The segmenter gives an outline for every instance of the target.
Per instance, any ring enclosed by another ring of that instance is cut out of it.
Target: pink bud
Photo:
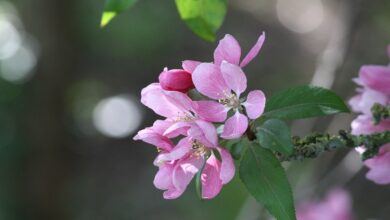
[[[166,67],[163,72],[159,74],[159,81],[161,86],[164,90],[175,91],[183,92],[184,93],[193,88],[194,88],[194,83],[193,85],[191,74],[188,72],[184,70],[180,69],[176,69],[168,70]]]

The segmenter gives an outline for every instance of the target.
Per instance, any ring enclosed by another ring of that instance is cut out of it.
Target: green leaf
[[[222,24],[226,13],[227,7],[227,0],[176,0],[176,5],[179,12],[181,18],[193,32],[202,38],[209,41],[215,41],[215,34]]]
[[[349,112],[349,109],[341,98],[331,91],[320,87],[310,86],[299,86],[278,93],[268,99],[266,105],[265,112],[263,116],[268,118],[291,119],[297,119],[313,117],[334,114],[342,112]]]
[[[261,147],[257,144],[252,143],[248,148],[241,161],[239,169],[239,174],[242,181],[248,190],[258,202],[262,203],[273,216],[279,220],[296,220],[293,198],[290,186],[284,170],[279,162],[270,150]]]
[[[265,147],[279,152],[288,156],[292,154],[293,150],[293,143],[292,145],[290,130],[286,123],[278,119],[271,119],[266,121],[263,125],[258,128],[257,133],[257,137],[260,144]]]
[[[120,13],[126,10],[132,6],[138,1],[136,0],[106,0],[100,24],[101,27],[105,27],[112,19]]]

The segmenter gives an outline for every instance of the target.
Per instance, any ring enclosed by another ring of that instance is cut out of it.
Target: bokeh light
[[[324,7],[321,0],[297,0],[293,1],[287,0],[277,0],[277,16],[280,21],[284,26],[292,31],[299,33],[307,33],[313,31],[319,27],[323,21],[324,15]]]
[[[109,137],[120,138],[126,137],[132,133],[138,128],[141,123],[142,119],[142,115],[136,102],[134,99],[123,96],[115,96],[113,97],[107,98],[100,101],[96,106],[93,112],[93,122],[97,130],[103,134]]]
[[[29,44],[23,44],[12,56],[5,59],[1,60],[0,73],[2,78],[8,81],[18,83],[23,82],[30,78],[33,72],[33,69],[36,65],[37,61],[37,57],[35,53]]]
[[[14,55],[18,50],[22,42],[22,38],[20,34],[16,28],[5,15],[0,14],[0,60],[5,59]]]

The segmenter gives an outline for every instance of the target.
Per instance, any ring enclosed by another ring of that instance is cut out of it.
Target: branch
[[[389,119],[390,117],[390,106],[385,106],[377,103],[372,106],[371,110],[373,117],[374,122],[376,125],[380,123],[382,120]]]
[[[385,131],[380,133],[376,133],[368,135],[353,135],[349,133],[344,130],[340,130],[338,135],[334,135],[318,133],[314,133],[302,138],[296,136],[292,138],[294,147],[293,153],[289,156],[285,156],[281,154],[277,153],[277,155],[280,161],[302,160],[306,158],[314,158],[318,157],[321,153],[338,149],[343,148],[354,148],[365,145],[366,151],[362,155],[362,161],[373,157],[377,154],[380,147],[385,144],[390,142],[390,131]]]

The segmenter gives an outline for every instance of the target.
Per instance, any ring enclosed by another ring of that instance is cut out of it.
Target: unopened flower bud
[[[184,93],[193,88],[194,88],[194,85],[192,81],[191,74],[188,72],[184,70],[180,69],[176,69],[168,70],[166,67],[162,73],[160,73],[159,80],[161,86],[164,90],[175,91],[183,92]]]

